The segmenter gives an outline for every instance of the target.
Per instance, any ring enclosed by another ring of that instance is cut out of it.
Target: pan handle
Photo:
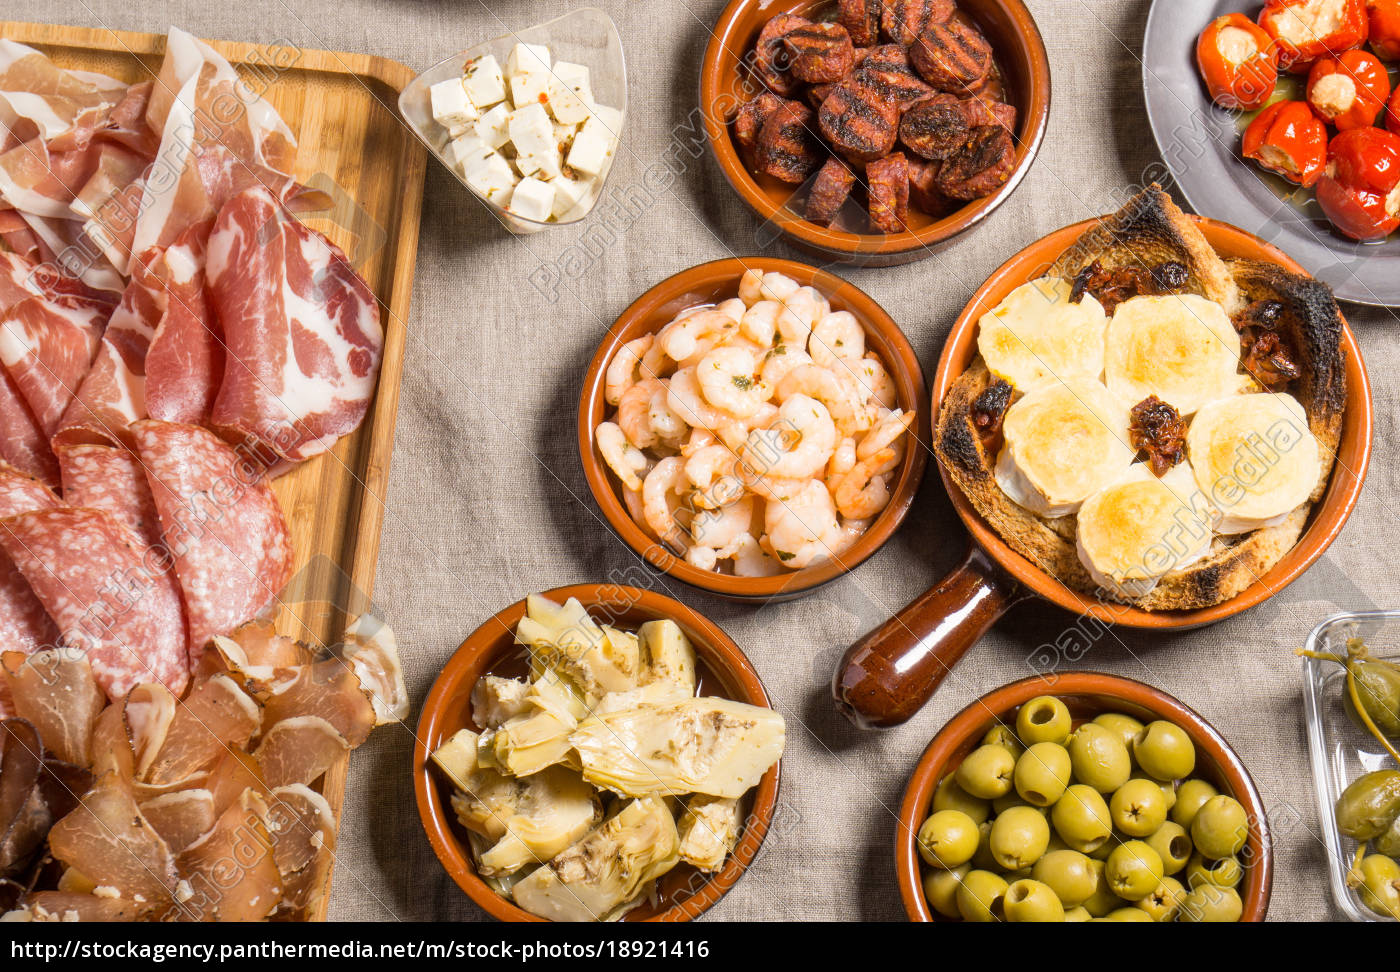
[[[1030,595],[973,542],[964,560],[937,584],[846,650],[833,676],[832,691],[838,710],[861,728],[888,728],[905,722],[929,700],[951,668],[1009,608]]]

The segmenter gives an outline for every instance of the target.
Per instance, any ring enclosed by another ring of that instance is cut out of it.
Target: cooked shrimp
[[[814,325],[825,315],[828,306],[824,298],[812,287],[801,287],[781,300],[783,308],[778,316],[776,324],[783,343],[799,348],[806,347]]]
[[[841,311],[828,314],[819,320],[813,328],[808,345],[808,351],[814,363],[829,367],[839,360],[853,364],[861,360],[865,352],[865,331],[851,312]]]
[[[655,336],[649,334],[625,343],[617,352],[608,367],[605,379],[605,399],[609,404],[617,405],[625,392],[639,380],[638,371],[641,366],[642,356],[651,348]]]
[[[719,303],[715,307],[716,310],[726,315],[736,322],[740,322],[747,310],[747,306],[744,301],[736,297],[725,300]]]
[[[655,340],[640,359],[640,373],[645,378],[661,378],[670,376],[676,369],[676,363],[665,353],[660,344],[659,340]],[[659,338],[659,334],[653,337]]]
[[[803,350],[780,344],[769,351],[761,366],[760,376],[764,383],[776,389],[789,372],[799,367],[813,363],[811,357]]]
[[[721,548],[749,530],[751,524],[753,501],[752,497],[746,496],[720,509],[698,511],[690,524],[690,531],[696,545],[711,548]]]
[[[898,388],[878,357],[873,354],[868,354],[852,365],[853,374],[865,392],[865,400],[869,403],[874,403],[886,409],[894,409],[898,407]]]
[[[860,441],[857,447],[857,458],[863,460],[887,448],[893,449],[894,455],[893,460],[875,471],[878,475],[890,472],[902,461],[905,451],[906,433],[916,419],[914,413],[897,410],[891,411],[882,412],[873,427]]]
[[[671,410],[690,426],[706,429],[716,430],[727,423],[733,421],[733,417],[714,407],[705,400],[693,369],[680,369],[669,379],[667,404]]]
[[[746,418],[752,415],[771,397],[772,389],[756,376],[756,361],[753,354],[740,348],[721,347],[713,350],[704,357],[697,368],[696,375],[702,393],[710,404],[738,418]]]
[[[793,394],[780,406],[775,421],[768,427],[751,431],[740,451],[740,459],[753,474],[786,478],[808,478],[820,471],[830,458],[838,443],[837,432],[829,411],[821,402],[802,394]]]
[[[783,503],[796,495],[805,487],[809,480],[804,478],[786,478],[757,475],[742,480],[753,493],[766,501]]]
[[[689,548],[684,555],[686,562],[702,570],[709,571],[715,570],[719,559],[718,552],[714,548],[696,545]]]
[[[770,270],[763,275],[762,284],[762,298],[782,302],[801,288],[797,281],[783,274]]]
[[[757,539],[748,532],[738,535],[729,545],[717,552],[721,559],[731,559],[735,576],[756,577],[772,576],[781,572],[782,568],[779,562],[765,551]]]
[[[714,509],[733,502],[743,494],[745,487],[735,474],[736,456],[727,446],[715,444],[696,451],[686,460],[685,469],[686,477],[695,488],[695,503],[705,509]]]
[[[843,371],[835,371],[815,365],[804,365],[790,371],[777,386],[777,398],[781,403],[794,396],[804,396],[818,400],[825,405],[838,429],[845,435],[868,430],[874,422],[874,411],[863,403],[863,396],[855,379]]]
[[[661,460],[646,476],[642,485],[643,509],[645,521],[657,537],[679,550],[684,550],[687,546],[685,535],[676,518],[676,512],[681,503],[681,491],[685,486],[683,462],[679,457],[670,457]]]
[[[617,424],[610,422],[603,422],[595,429],[595,439],[600,453],[607,464],[618,477],[626,490],[640,490],[643,482],[639,475],[650,464],[644,453],[629,442],[623,431]]]
[[[754,414],[744,419],[734,419],[721,425],[715,430],[723,444],[737,454],[752,430],[767,428],[777,417],[779,407],[770,402],[764,402]]]
[[[648,403],[648,419],[651,430],[661,442],[670,447],[679,447],[690,430],[689,425],[671,409],[668,403],[668,395],[667,382],[663,380],[658,382],[662,387],[654,391]]]
[[[783,565],[791,569],[800,569],[831,555],[831,547],[836,541],[840,529],[831,495],[822,483],[811,479],[801,492],[784,502],[767,504],[765,515],[766,537],[770,551]]]
[[[685,442],[680,449],[681,455],[688,458],[703,449],[716,443],[717,439],[711,431],[703,428],[692,428]]]
[[[775,301],[763,300],[748,308],[741,320],[741,333],[756,343],[769,348],[773,345],[776,333],[777,319],[782,309],[782,305]]]
[[[645,379],[629,387],[618,403],[616,422],[631,443],[639,449],[648,449],[657,445],[660,438],[652,428],[650,414],[651,397],[659,393],[665,395],[668,383],[659,379]]]
[[[842,479],[833,492],[836,507],[842,516],[852,519],[862,519],[871,517],[883,510],[889,501],[890,496],[884,476],[877,473],[877,469],[895,459],[894,449],[886,448],[857,463]]]
[[[740,279],[738,287],[738,296],[747,306],[751,307],[763,299],[763,271],[751,268],[745,270]]]
[[[874,518],[850,519],[842,517],[840,521],[840,529],[836,537],[836,541],[832,549],[832,555],[838,556],[847,550],[867,531]]]
[[[675,361],[683,365],[692,356],[714,347],[731,332],[738,328],[738,322],[727,314],[713,308],[709,308],[676,320],[669,324],[658,333],[657,340],[666,354]]]
[[[645,519],[643,495],[640,488],[641,484],[639,479],[639,489],[624,488],[622,492],[624,504],[631,518],[653,539],[657,539],[648,526]]]
[[[855,439],[849,436],[843,438],[828,463],[825,478],[828,483],[834,482],[853,468],[857,461],[857,449]]]

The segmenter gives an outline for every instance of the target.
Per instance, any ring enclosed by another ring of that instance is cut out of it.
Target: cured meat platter
[[[395,61],[359,54],[306,50],[282,44],[263,45],[210,41],[209,45],[232,64],[242,79],[281,115],[297,140],[293,175],[322,201],[297,217],[340,247],[379,303],[384,342],[377,385],[364,421],[326,454],[294,465],[270,481],[290,527],[291,580],[280,596],[274,620],[278,632],[317,646],[335,644],[350,621],[370,608],[398,400],[405,337],[415,263],[426,156],[421,144],[401,125],[392,106],[414,72]],[[167,41],[164,35],[13,22],[0,23],[0,37],[39,49],[61,68],[82,72],[98,72],[129,84],[152,78],[160,71]],[[332,764],[318,787],[339,822],[349,752]],[[298,917],[323,920],[329,896],[322,895]]]

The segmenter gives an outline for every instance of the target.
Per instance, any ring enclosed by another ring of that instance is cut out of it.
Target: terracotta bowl
[[[444,666],[427,696],[416,731],[413,761],[414,785],[419,816],[433,850],[453,880],[480,908],[503,921],[543,921],[496,894],[476,873],[465,829],[456,822],[448,800],[453,788],[430,764],[430,754],[460,728],[481,729],[472,722],[470,692],[486,673],[518,678],[527,670],[524,649],[514,643],[513,631],[526,610],[523,599],[499,612],[469,636]],[[699,694],[719,696],[763,707],[772,707],[755,669],[735,643],[713,622],[677,601],[643,589],[614,585],[582,584],[542,592],[544,596],[560,603],[575,596],[595,618],[630,629],[653,619],[673,619],[685,633],[698,653]],[[626,915],[628,921],[689,921],[711,907],[732,887],[754,860],[774,817],[779,787],[780,764],[774,764],[745,798],[748,802],[746,824],[738,845],[719,872],[708,876],[683,863],[659,880],[660,906],[643,905]]]
[[[1272,883],[1272,846],[1265,806],[1244,764],[1223,737],[1199,714],[1170,695],[1135,680],[1083,670],[1046,677],[1034,676],[999,687],[963,709],[938,732],[920,758],[906,789],[895,839],[895,864],[900,891],[906,912],[911,921],[947,921],[927,903],[922,887],[922,863],[915,846],[917,830],[930,813],[933,795],[939,781],[955,769],[994,724],[1014,726],[1018,706],[1039,695],[1052,694],[1064,700],[1077,724],[1106,711],[1119,711],[1143,721],[1168,720],[1188,732],[1198,752],[1195,773],[1241,803],[1249,819],[1249,834],[1240,858],[1246,869],[1239,890],[1243,904],[1242,921],[1261,922],[1267,913]]]
[[[926,702],[953,664],[1006,610],[1028,596],[1037,595],[1070,612],[1107,623],[1147,629],[1189,629],[1228,618],[1262,602],[1294,581],[1323,554],[1347,521],[1360,495],[1371,453],[1373,414],[1370,386],[1357,342],[1344,320],[1341,345],[1347,385],[1345,418],[1330,483],[1297,544],[1272,568],[1243,592],[1219,604],[1192,610],[1150,612],[1132,606],[1103,601],[1067,587],[1013,549],[986,523],[947,473],[940,468],[948,495],[974,540],[967,558],[954,572],[846,652],[832,683],[838,707],[861,726],[889,726],[905,721]],[[1001,266],[975,295],[954,324],[939,361],[931,396],[934,413],[955,381],[975,360],[978,320],[1018,286],[1042,274],[1094,221],[1067,226],[1033,244]],[[1225,257],[1269,261],[1297,273],[1305,272],[1281,251],[1243,230],[1207,219],[1192,216],[1215,251]]]
[[[796,247],[832,260],[868,266],[888,266],[911,262],[931,256],[958,235],[980,223],[1013,192],[1028,171],[1040,147],[1049,119],[1051,80],[1047,54],[1035,21],[1021,0],[959,0],[959,7],[988,37],[1003,72],[1007,100],[1017,108],[1017,165],[1010,179],[992,195],[969,203],[945,218],[935,219],[911,207],[905,232],[893,234],[856,234],[809,222],[785,206],[795,187],[767,176],[754,176],[742,162],[732,139],[730,123],[739,106],[763,90],[743,65],[766,21],[784,12],[818,18],[836,6],[832,0],[735,0],[724,9],[712,33],[701,67],[700,103],[710,147],[726,179],[761,220],[770,223]]]
[[[691,585],[735,601],[765,601],[795,598],[845,573],[869,558],[890,538],[908,513],[925,471],[930,442],[927,400],[922,371],[911,345],[893,319],[867,294],[831,273],[788,260],[748,257],[719,260],[694,267],[660,282],[626,309],[609,331],[586,371],[578,417],[578,440],[584,473],[595,499],[615,533],[654,567]],[[865,328],[868,349],[877,352],[897,386],[901,408],[915,411],[917,444],[911,442],[892,490],[890,502],[863,536],[844,554],[810,567],[765,578],[737,577],[699,569],[651,538],[628,514],[619,491],[619,485],[594,445],[594,431],[611,409],[605,402],[606,367],[624,343],[660,329],[682,308],[735,297],[740,277],[749,268],[780,272],[825,294],[833,310],[849,310]]]

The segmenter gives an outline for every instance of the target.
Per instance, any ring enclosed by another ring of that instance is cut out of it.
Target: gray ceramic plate
[[[1144,38],[1143,72],[1146,103],[1151,130],[1181,193],[1198,213],[1236,225],[1279,247],[1316,277],[1331,285],[1339,299],[1370,305],[1400,307],[1400,237],[1373,244],[1359,244],[1335,233],[1313,199],[1313,193],[1262,171],[1239,156],[1241,115],[1212,105],[1195,66],[1196,37],[1213,18],[1232,12],[1255,13],[1259,5],[1251,0],[1153,0]]]

